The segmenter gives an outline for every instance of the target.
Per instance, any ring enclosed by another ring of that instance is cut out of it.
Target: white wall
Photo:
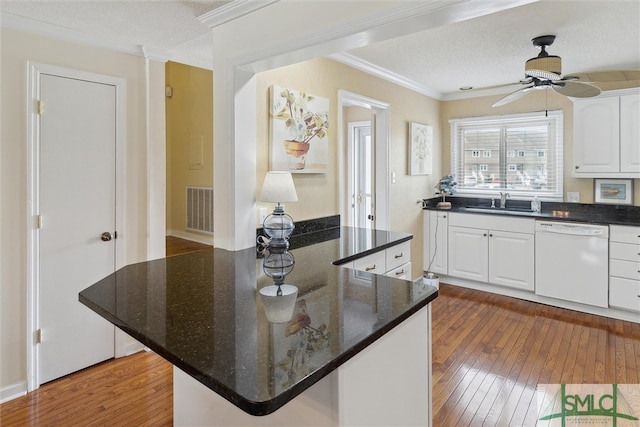
[[[120,236],[125,239],[125,263],[145,261],[150,255],[156,257],[164,253],[164,145],[164,104],[148,109],[148,105],[164,100],[163,95],[155,95],[151,91],[164,90],[164,65],[150,59],[148,70],[144,58],[58,40],[3,27],[1,31],[1,75],[0,209],[0,401],[26,390],[26,348],[27,226],[27,61],[31,61],[102,74],[120,77],[126,80],[126,120],[125,211],[125,224]],[[148,157],[150,153],[156,153],[153,158]]]

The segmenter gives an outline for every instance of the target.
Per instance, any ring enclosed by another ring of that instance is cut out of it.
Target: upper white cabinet
[[[574,100],[574,114],[573,155],[574,167],[572,173],[573,177],[598,178],[640,178],[640,91],[635,90],[631,91],[610,91],[598,97]]]

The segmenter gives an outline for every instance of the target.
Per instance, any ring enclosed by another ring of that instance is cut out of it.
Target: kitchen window
[[[507,191],[512,196],[532,197],[536,195],[547,200],[557,199],[562,201],[563,191],[563,111],[550,111],[545,113],[533,113],[488,117],[480,117],[451,120],[452,170],[456,177],[458,192],[466,195],[495,196],[497,191]],[[484,154],[480,159],[479,152]]]

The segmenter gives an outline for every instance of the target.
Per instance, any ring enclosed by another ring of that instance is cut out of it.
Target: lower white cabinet
[[[448,275],[461,278],[531,291],[534,291],[535,261],[534,219],[508,218],[477,215],[451,214],[449,218],[448,247]]]
[[[609,306],[637,312],[640,312],[640,227],[628,226],[610,225],[610,231],[609,254]]]
[[[411,257],[410,240],[380,251],[355,260],[352,264],[346,266],[351,267],[356,270],[379,274],[383,274],[388,276],[411,280],[411,265],[410,261]]]

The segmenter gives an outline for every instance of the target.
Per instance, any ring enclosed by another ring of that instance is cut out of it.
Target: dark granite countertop
[[[456,197],[450,197],[446,200],[452,202],[452,207],[447,211],[474,214],[479,214],[509,216],[527,217],[544,220],[550,220],[591,223],[595,224],[640,225],[640,207],[635,206],[617,205],[547,202],[541,202],[541,212],[535,213],[529,211],[531,201],[507,199],[506,209],[495,208],[491,209],[490,199],[482,198]],[[436,207],[441,198],[433,198],[423,200],[423,208],[427,210],[441,210]],[[500,205],[498,197],[495,205]]]
[[[307,246],[293,238],[291,253],[295,258],[295,266],[284,282],[298,287],[298,296],[292,321],[285,323],[268,323],[258,290],[274,282],[262,272],[262,260],[256,258],[255,248],[232,252],[214,249],[126,266],[81,292],[79,298],[81,302],[241,409],[253,415],[266,415],[278,409],[436,298],[437,290],[432,287],[393,278],[358,272],[334,265],[336,261],[341,262],[411,239],[410,234],[376,231],[372,232],[344,226],[319,234],[319,243],[310,235],[305,236]]]

